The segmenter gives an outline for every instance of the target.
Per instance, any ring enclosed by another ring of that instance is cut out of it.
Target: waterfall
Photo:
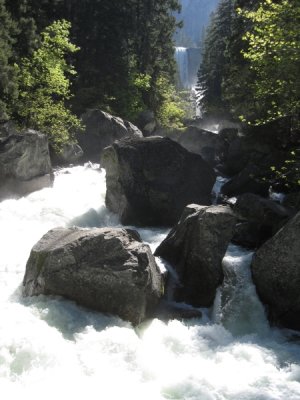
[[[184,47],[176,47],[175,50],[175,57],[178,69],[180,80],[180,84],[181,84],[183,88],[188,88],[190,87],[189,76],[189,72],[188,53],[188,49]]]
[[[230,245],[223,260],[224,281],[219,291],[215,301],[215,321],[220,323],[235,335],[243,335],[255,332],[264,335],[269,333],[269,327],[265,313],[262,305],[258,298],[255,287],[252,281],[250,266],[253,254],[253,252],[244,249],[238,246]]]
[[[69,226],[79,221],[84,225],[106,226],[119,224],[118,219],[105,209],[105,173],[95,164],[62,169],[56,172],[53,186],[17,200],[0,201],[0,240],[1,246],[0,269],[0,375],[1,397],[6,400],[41,400],[70,398],[77,400],[84,398],[114,400],[120,399],[143,400],[183,399],[188,400],[251,400],[300,399],[300,348],[296,334],[269,328],[251,280],[249,267],[251,254],[239,248],[230,247],[224,260],[226,278],[215,303],[214,318],[210,318],[212,310],[203,310],[203,317],[189,321],[174,320],[167,323],[157,320],[151,321],[136,329],[118,318],[91,311],[72,302],[55,296],[41,296],[23,299],[20,293],[26,262],[32,246],[42,235],[55,226]],[[144,228],[139,230],[142,237],[154,249],[165,237],[167,230],[161,229]]]

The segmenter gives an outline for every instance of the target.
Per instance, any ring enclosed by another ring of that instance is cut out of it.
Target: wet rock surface
[[[197,307],[207,307],[211,306],[214,300],[217,287],[222,283],[223,277],[222,267],[221,263],[233,234],[233,229],[236,222],[236,217],[228,206],[216,206],[206,207],[193,204],[186,207],[179,222],[171,231],[167,237],[160,245],[155,252],[155,255],[167,260],[176,271],[182,286],[175,291],[175,299],[178,301],[184,301]]]
[[[215,174],[212,168],[198,155],[189,152],[181,146],[168,138],[156,137],[151,137],[142,139],[132,138],[126,138],[119,141],[104,150],[101,164],[106,170],[106,179],[107,185],[106,204],[109,209],[119,215],[123,224],[131,224],[141,226],[170,226],[177,222],[185,206],[191,203],[207,205],[211,204],[211,193],[215,180]]]
[[[82,122],[85,127],[84,132],[77,135],[78,144],[80,145],[83,150],[85,159],[92,161],[99,162],[101,154],[104,148],[110,145],[115,141],[127,136],[138,137],[143,137],[142,132],[134,125],[130,122],[114,116],[98,109],[89,110],[81,116]]]
[[[300,213],[299,213],[290,221],[274,236],[269,240],[255,253],[252,264],[252,273],[254,282],[259,296],[262,302],[266,305],[269,318],[271,322],[292,329],[300,330],[300,293],[299,289],[300,285]]]
[[[163,279],[148,245],[142,243],[137,232],[129,229],[113,228],[95,228],[91,229],[69,228],[57,228],[48,232],[33,248],[26,266],[26,271],[23,283],[23,296],[48,295],[59,295],[75,301],[79,304],[101,312],[116,315],[136,325],[152,315],[163,293]]]
[[[49,152],[48,141],[47,137],[42,133],[32,130],[28,130],[21,133],[12,133],[9,131],[5,136],[3,133],[0,143],[0,198],[15,197],[29,193],[47,186],[51,185],[51,177],[52,169]]]

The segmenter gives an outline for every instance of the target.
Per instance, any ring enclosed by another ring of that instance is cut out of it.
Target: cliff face
[[[191,47],[201,47],[201,39],[203,36],[205,27],[206,27],[209,21],[210,14],[214,11],[219,1],[220,0],[181,0],[182,10],[180,14],[178,14],[177,19],[184,21],[184,27],[176,33],[175,38],[176,42],[176,46]]]

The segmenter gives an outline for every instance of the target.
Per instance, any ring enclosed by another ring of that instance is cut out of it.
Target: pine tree
[[[15,42],[16,25],[13,21],[10,14],[6,8],[4,0],[0,0],[0,121],[4,121],[9,118],[10,110],[10,104],[17,95],[16,68],[14,67],[13,58],[13,46]]]
[[[234,0],[222,0],[219,5],[216,11],[211,17],[211,21],[207,30],[204,45],[203,57],[198,74],[198,84],[197,88],[200,101],[200,105],[203,111],[207,113],[218,113],[222,110],[226,110],[226,106],[222,97],[222,88],[224,76],[228,62],[229,55],[227,51],[232,34],[232,27],[234,15]]]

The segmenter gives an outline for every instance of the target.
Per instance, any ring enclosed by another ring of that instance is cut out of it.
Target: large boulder
[[[202,158],[211,165],[214,166],[218,164],[223,158],[226,147],[224,140],[219,135],[209,131],[195,127],[191,126],[184,131],[179,135],[177,141],[186,149],[191,152],[201,155]]]
[[[148,245],[142,243],[138,233],[128,229],[114,228],[95,228],[91,229],[69,228],[57,228],[48,232],[33,248],[26,266],[26,271],[23,283],[23,296],[48,295],[59,295],[75,301],[79,304],[101,312],[117,315],[123,319],[138,324],[153,313],[163,293],[163,280],[154,258]]]
[[[137,124],[139,128],[140,128],[146,138],[147,137],[153,135],[155,131],[158,127],[158,123],[152,110],[143,110],[139,115],[137,120]]]
[[[283,154],[282,154],[281,150],[270,143],[266,142],[263,137],[248,137],[240,136],[229,142],[228,143],[228,148],[224,162],[224,168],[227,174],[230,176],[236,175],[246,168],[249,164],[256,165],[262,170],[263,170],[265,174],[270,171],[270,166],[279,165],[282,161]]]
[[[0,143],[6,140],[8,137],[9,136],[13,134],[17,134],[18,132],[14,122],[12,121],[8,121],[4,123],[1,123],[0,126]]]
[[[168,138],[156,137],[148,138],[126,138],[119,141],[104,150],[101,164],[106,170],[107,191],[106,196],[106,204],[109,209],[119,215],[123,224],[158,226],[170,226],[177,222],[186,204],[195,203],[206,205],[211,204],[211,193],[215,180],[215,174],[212,168],[198,155],[190,153],[181,146]]]
[[[50,159],[47,137],[42,133],[32,130],[28,130],[21,133],[17,133],[7,134],[6,136],[2,135],[2,139],[0,142],[0,198],[10,197],[17,195],[23,195],[51,184],[51,175],[52,169]]]
[[[223,160],[228,145],[224,139],[216,133],[200,128],[196,126],[191,125],[184,129],[169,129],[161,128],[156,130],[155,133],[158,135],[170,138],[171,139],[178,143],[187,150],[191,152],[199,155],[207,162],[211,165],[215,166]]]
[[[170,263],[177,273],[182,286],[175,291],[175,298],[179,301],[184,301],[197,307],[208,307],[212,305],[215,297],[217,288],[223,282],[222,260],[233,234],[233,229],[236,222],[236,218],[229,206],[216,206],[206,207],[193,204],[186,207],[179,222],[171,231],[167,237],[160,245],[155,252],[155,255],[161,257]]]
[[[113,116],[105,112],[98,109],[94,109],[88,111],[81,116],[82,122],[85,127],[85,131],[77,135],[77,139],[78,143],[83,150],[85,159],[92,161],[99,161],[101,153],[105,147],[109,146],[115,141],[127,136],[134,137],[142,137],[143,135],[139,129],[131,123],[118,117]]]
[[[257,194],[263,196],[267,196],[269,192],[270,183],[265,179],[265,174],[263,170],[258,166],[254,164],[248,164],[243,170],[223,185],[221,189],[221,193],[226,196],[232,197],[247,193],[252,193]]]
[[[252,264],[252,270],[253,280],[256,286],[257,292],[261,300],[267,307],[269,318],[271,322],[288,328],[300,330],[300,226],[300,213],[299,213],[290,221],[273,237],[268,241],[255,253]]]
[[[228,146],[235,140],[239,138],[239,130],[236,128],[223,128],[219,130],[218,135]]]
[[[83,156],[83,151],[81,147],[76,143],[67,143],[62,146],[62,147],[60,151],[56,151],[56,150],[50,147],[50,153],[52,165],[66,165],[75,164],[80,162]]]
[[[286,195],[283,200],[283,206],[284,206],[296,211],[300,211],[300,192],[293,192]]]
[[[240,245],[251,248],[255,248],[261,245],[275,234],[294,214],[293,210],[287,208],[279,204],[272,200],[261,197],[251,193],[247,193],[238,197],[233,209],[235,213],[239,216],[240,222],[235,229],[235,233],[233,238],[233,242]]]

